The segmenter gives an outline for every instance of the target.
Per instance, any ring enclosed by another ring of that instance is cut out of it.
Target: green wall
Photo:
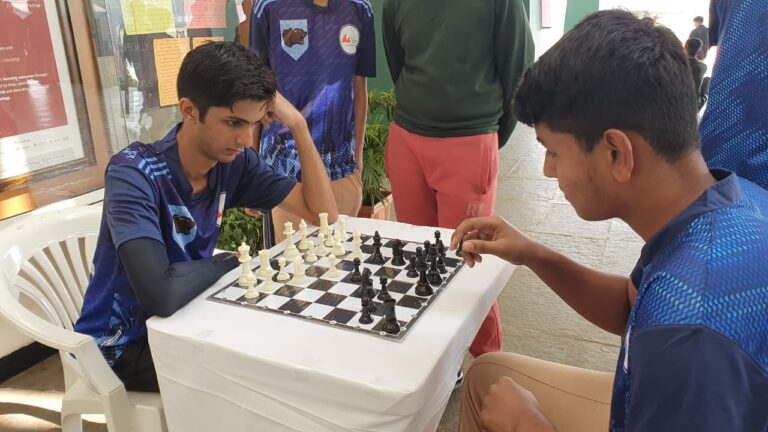
[[[570,30],[581,20],[588,15],[599,10],[599,0],[568,0],[567,5],[564,27],[564,32],[568,32]]]

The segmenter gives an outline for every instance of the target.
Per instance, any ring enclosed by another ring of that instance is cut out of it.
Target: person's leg
[[[491,353],[476,359],[467,372],[462,395],[460,423],[460,431],[481,431],[480,418],[483,398],[487,395],[489,387],[503,376],[511,378],[534,395],[539,403],[543,413],[559,432],[589,432],[608,429],[614,374],[587,370],[545,361],[510,353]]]
[[[362,182],[360,173],[357,171],[348,176],[331,182],[331,186],[336,202],[339,213],[341,215],[356,217],[360,209],[362,202]]]
[[[150,348],[146,338],[144,341],[135,343],[127,348],[123,353],[115,362],[112,368],[115,373],[124,384],[128,391],[151,392],[159,392],[159,386]]]
[[[498,163],[498,136],[495,132],[482,135],[450,138],[427,138],[423,147],[429,151],[427,178],[430,187],[436,191],[438,219],[439,227],[454,228],[467,218],[492,215],[494,211],[497,187]],[[503,334],[498,303],[494,303],[482,324],[469,350],[474,357],[490,352],[502,351]]]
[[[423,138],[419,135],[411,133],[392,122],[385,150],[385,165],[392,189],[396,215],[399,222],[423,226],[436,226],[438,222],[436,199],[433,191],[427,183],[420,158],[423,154],[421,147]]]

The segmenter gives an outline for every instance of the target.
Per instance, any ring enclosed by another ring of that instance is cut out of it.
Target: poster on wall
[[[0,34],[0,181],[74,161],[84,157],[84,152],[70,77],[59,24],[55,0],[13,0],[0,2],[0,20],[4,29]]]

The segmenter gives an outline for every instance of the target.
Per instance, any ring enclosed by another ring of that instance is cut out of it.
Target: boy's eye
[[[234,127],[240,125],[241,122],[238,120],[228,120],[227,122],[229,126],[233,126]]]
[[[556,153],[549,150],[546,151],[547,156],[549,156],[553,158],[554,158],[558,155]]]

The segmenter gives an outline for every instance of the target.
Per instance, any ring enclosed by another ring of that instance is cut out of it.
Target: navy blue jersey
[[[632,275],[638,293],[622,343],[615,376],[610,427],[612,431],[760,431],[768,431],[768,232],[768,192],[728,171],[712,171],[719,181],[648,242]]]
[[[702,151],[709,166],[733,170],[740,176],[768,189],[768,30],[768,0],[712,0],[710,11],[710,41],[719,48],[713,71],[707,107],[702,119],[700,128],[702,143]]]
[[[130,286],[126,275],[119,262],[117,250],[126,241],[139,238],[155,239],[165,245],[170,264],[211,257],[218,236],[223,212],[230,207],[247,207],[268,210],[281,203],[295,185],[295,181],[275,172],[252,151],[246,151],[230,163],[215,165],[209,174],[207,190],[193,196],[191,186],[180,166],[176,137],[180,124],[163,139],[152,144],[134,143],[112,157],[107,167],[102,221],[94,261],[94,274],[85,294],[81,316],[75,326],[75,331],[93,336],[111,365],[130,344],[146,338],[146,314],[141,308]]]
[[[371,6],[369,0],[329,0],[327,8],[316,6],[309,0],[260,0],[255,3],[252,13],[250,47],[262,56],[275,71],[281,93],[303,114],[314,142],[332,181],[351,175],[356,170],[355,151],[353,89],[354,76],[375,77],[375,32]],[[260,150],[263,158],[280,172],[297,179],[301,179],[301,168],[292,134],[283,124],[274,123],[262,132]]]

